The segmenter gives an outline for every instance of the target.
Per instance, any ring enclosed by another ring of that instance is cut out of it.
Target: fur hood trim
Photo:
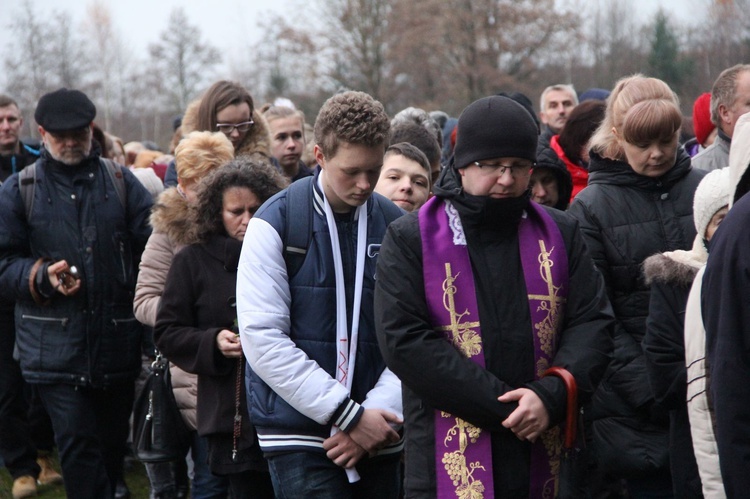
[[[198,241],[194,233],[192,220],[189,207],[186,200],[178,191],[175,186],[164,191],[158,198],[153,207],[150,219],[151,226],[155,232],[160,232],[166,234],[174,243],[182,245],[187,245]]]
[[[270,129],[267,122],[262,114],[257,109],[253,109],[252,118],[254,123],[243,141],[235,152],[235,157],[240,156],[253,156],[257,159],[264,159],[256,156],[264,156],[266,161],[270,161]],[[190,103],[187,107],[184,114],[182,122],[182,133],[184,137],[189,133],[196,130],[198,109],[200,102],[200,98]]]
[[[652,255],[643,262],[643,271],[646,283],[650,285],[655,282],[676,286],[691,286],[698,270],[706,263],[708,256],[702,238],[696,236],[691,251],[679,250]]]

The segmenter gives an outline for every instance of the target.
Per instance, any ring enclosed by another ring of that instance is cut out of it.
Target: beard
[[[53,159],[68,166],[78,165],[89,156],[91,149],[90,145],[87,147],[80,147],[66,148],[56,151],[48,150]]]

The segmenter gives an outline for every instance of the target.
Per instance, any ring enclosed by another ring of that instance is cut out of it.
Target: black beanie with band
[[[476,161],[481,161],[504,157],[520,158],[535,162],[538,137],[538,128],[529,112],[521,105],[510,98],[503,96],[491,96],[477,100],[464,109],[458,120],[456,145],[454,151],[454,164],[456,168],[464,168]]]

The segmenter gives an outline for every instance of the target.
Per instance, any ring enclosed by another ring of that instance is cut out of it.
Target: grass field
[[[131,492],[131,499],[148,499],[149,495],[149,483],[143,465],[137,461],[126,465],[126,474],[125,479]],[[13,482],[6,468],[0,468],[0,499],[12,499],[11,491]],[[65,499],[66,496],[63,485],[57,486],[39,487],[37,497],[48,499]],[[55,458],[55,467],[59,471],[59,464]]]

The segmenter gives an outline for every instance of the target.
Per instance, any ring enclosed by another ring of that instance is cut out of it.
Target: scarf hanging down
[[[329,231],[334,263],[336,290],[336,334],[337,356],[336,380],[347,388],[351,392],[353,376],[355,371],[356,355],[357,351],[360,313],[362,297],[367,236],[367,207],[371,200],[356,208],[354,216],[358,223],[355,282],[351,330],[351,338],[349,334],[349,328],[347,323],[346,296],[343,265],[337,227],[333,211],[327,199],[322,184],[322,174],[318,179],[318,185],[321,191],[324,202],[324,208]],[[350,483],[357,482],[360,478],[355,468],[350,468],[345,470]],[[331,432],[332,436],[339,431],[337,427],[332,427]]]
[[[434,197],[418,212],[423,251],[423,269],[426,301],[431,322],[460,353],[484,368],[485,360],[474,279],[465,235],[458,211],[451,203]],[[530,203],[518,227],[519,247],[531,318],[535,365],[535,379],[539,379],[551,363],[557,348],[557,337],[562,323],[568,287],[568,263],[563,240],[558,227],[544,209],[534,203]],[[494,497],[491,438],[490,433],[444,411],[435,410],[435,432],[437,494],[439,498],[470,497]],[[559,426],[546,431],[531,447],[530,498],[554,498],[557,489],[561,444]]]

